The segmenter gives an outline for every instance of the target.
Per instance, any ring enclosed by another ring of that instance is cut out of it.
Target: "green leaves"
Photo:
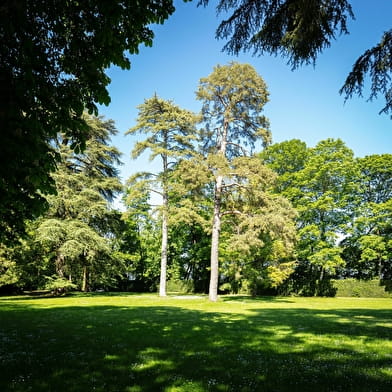
[[[236,55],[243,50],[253,50],[255,54],[269,53],[274,54],[279,53],[288,58],[289,62],[294,68],[303,63],[314,62],[318,54],[334,40],[337,34],[347,34],[347,19],[354,17],[349,1],[341,0],[334,0],[326,2],[320,1],[312,1],[304,2],[300,0],[290,1],[261,1],[253,2],[248,0],[234,1],[221,0],[217,7],[218,13],[229,13],[226,20],[222,21],[217,30],[216,34],[219,39],[229,39],[223,50]]]
[[[175,157],[180,155],[188,149],[192,149],[192,143],[195,139],[195,125],[198,120],[198,116],[191,112],[180,108],[170,101],[166,101],[155,95],[151,98],[146,100],[143,104],[138,107],[139,113],[137,120],[137,124],[125,133],[129,135],[139,133],[148,135],[146,139],[136,144],[132,152],[133,158],[136,158],[147,149],[151,150],[150,158],[153,159],[157,156],[164,154],[170,157]]]
[[[0,36],[2,44],[0,51],[0,81],[3,106],[0,114],[2,151],[0,170],[0,241],[15,239],[18,233],[24,232],[24,220],[35,218],[48,207],[42,195],[55,194],[55,184],[50,174],[55,171],[57,162],[51,143],[60,132],[66,135],[76,154],[82,153],[89,138],[87,119],[82,117],[85,109],[90,114],[98,114],[97,104],[110,104],[110,98],[107,87],[111,80],[104,71],[113,64],[129,70],[130,62],[125,53],[137,53],[140,44],[152,45],[153,33],[150,27],[152,23],[163,23],[174,11],[173,0],[151,1],[107,1],[103,0],[81,1],[70,0],[65,2],[43,2],[29,1],[22,4],[10,2],[0,8]]]
[[[150,150],[150,161],[158,157],[162,160],[162,168],[161,172],[157,174],[147,173],[137,173],[128,180],[127,201],[127,205],[132,205],[133,201],[152,193],[153,192],[167,198],[170,192],[169,185],[169,178],[172,174],[172,170],[173,166],[178,160],[191,154],[193,149],[193,143],[195,139],[197,117],[194,113],[180,108],[170,101],[166,101],[159,98],[155,95],[139,106],[139,113],[136,125],[125,133],[132,134],[141,133],[147,135],[145,139],[136,143],[132,152],[132,157],[135,159],[146,150]]]
[[[340,91],[341,94],[344,94],[346,99],[350,98],[354,95],[362,96],[365,89],[365,81],[370,80],[370,94],[368,100],[372,100],[378,97],[379,94],[384,96],[385,100],[385,106],[381,109],[380,113],[392,114],[392,91],[391,82],[392,66],[391,62],[392,54],[392,30],[384,32],[379,43],[373,47],[365,51],[356,61],[353,67]]]
[[[61,280],[65,276],[70,277],[86,290],[88,283],[96,284],[117,274],[122,270],[122,266],[113,260],[111,253],[113,245],[112,239],[119,217],[110,210],[109,203],[122,187],[118,177],[118,170],[116,166],[119,162],[120,154],[116,148],[110,146],[110,136],[116,133],[113,122],[85,115],[85,120],[88,125],[88,138],[84,151],[77,154],[70,146],[70,141],[66,135],[62,134],[57,136],[57,146],[61,159],[58,165],[58,169],[53,175],[58,194],[47,197],[49,208],[45,216],[39,220],[36,232],[32,234],[32,240],[39,244],[41,251],[49,261],[49,266],[44,270],[56,274]],[[82,273],[84,277],[82,283]]]
[[[180,108],[169,101],[162,100],[155,95],[138,107],[139,113],[136,125],[125,134],[143,133],[147,135],[146,139],[136,143],[131,156],[136,159],[144,150],[150,150],[150,160],[160,157],[162,161],[162,170],[157,174],[139,173],[131,177],[128,183],[129,188],[127,192],[126,202],[130,207],[140,206],[140,202],[147,200],[153,192],[161,196],[162,204],[160,210],[162,221],[161,264],[160,296],[166,296],[166,275],[168,250],[168,231],[169,213],[172,191],[171,186],[172,166],[176,164],[178,160],[192,154],[193,143],[195,139],[197,116],[191,112]]]
[[[388,262],[391,256],[391,178],[391,156],[387,154],[354,159],[352,151],[340,140],[327,139],[322,141],[311,149],[297,139],[273,145],[266,149],[259,157],[279,174],[276,191],[290,199],[298,212],[297,223],[298,239],[296,250],[300,262],[296,272],[298,281],[303,278],[306,286],[313,280],[314,290],[319,293],[316,286],[326,277],[335,275],[346,277],[370,278],[377,277],[385,279],[392,275]]]
[[[203,147],[206,151],[211,152],[221,151],[226,155],[234,156],[243,155],[243,151],[248,147],[252,150],[257,140],[266,146],[270,141],[269,122],[262,114],[269,95],[265,82],[252,66],[248,64],[242,64],[233,62],[226,66],[217,65],[208,77],[200,79],[199,87],[196,93],[197,99],[203,102],[202,111],[205,128],[202,132],[202,139],[206,143]]]
[[[218,14],[223,14],[225,18],[218,27],[216,33],[216,38],[228,40],[222,49],[231,54],[238,54],[242,51],[252,51],[254,55],[273,54],[279,54],[286,58],[293,69],[304,64],[315,63],[318,55],[331,45],[338,35],[348,34],[347,23],[350,19],[355,19],[352,7],[348,0],[331,0],[327,1],[315,0],[310,1],[296,0],[272,0],[266,1],[240,0],[236,1],[228,0],[220,0],[216,6]],[[385,97],[385,105],[379,113],[392,113],[391,63],[392,53],[392,29],[384,32],[380,39],[379,43],[368,49],[356,60],[340,91],[348,99],[355,95],[362,96],[364,92],[366,82],[370,81],[370,101],[381,95]],[[209,0],[200,0],[199,4],[207,5]]]

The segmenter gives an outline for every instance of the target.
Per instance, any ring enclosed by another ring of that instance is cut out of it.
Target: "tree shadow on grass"
[[[27,291],[22,294],[12,295],[7,295],[1,296],[0,294],[0,299],[2,302],[7,301],[13,302],[15,301],[36,300],[55,298],[80,298],[103,297],[129,297],[154,295],[153,293],[149,294],[143,294],[135,292],[76,292],[68,292],[64,294],[57,295],[48,290],[42,290],[40,291]]]
[[[256,296],[244,295],[240,295],[234,294],[236,295],[225,295],[220,297],[220,300],[224,302],[257,302],[261,301],[269,303],[294,303],[294,301],[289,299],[288,297],[266,296]]]
[[[390,391],[392,387],[392,367],[391,342],[391,311],[362,309],[313,310],[305,309],[251,309],[244,313],[222,313],[192,310],[176,306],[95,306],[45,308],[19,304],[12,310],[0,311],[0,390],[9,392],[24,391],[72,391],[127,392],[230,391],[235,392],[272,391]]]

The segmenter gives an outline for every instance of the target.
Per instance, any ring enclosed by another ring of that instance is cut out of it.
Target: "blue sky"
[[[131,70],[127,71],[112,66],[107,72],[112,81],[109,87],[112,103],[107,107],[100,107],[100,114],[115,121],[119,134],[111,141],[123,154],[121,172],[122,179],[126,180],[134,172],[142,170],[154,171],[156,166],[144,155],[134,162],[129,155],[137,138],[124,135],[125,131],[134,126],[137,115],[137,106],[155,93],[162,98],[172,100],[179,106],[196,112],[200,110],[200,102],[196,101],[195,94],[200,78],[208,76],[217,64],[223,65],[235,61],[252,64],[265,81],[270,93],[270,101],[265,107],[265,115],[270,119],[273,143],[296,138],[305,141],[310,147],[327,138],[340,138],[359,156],[392,152],[392,122],[389,116],[378,114],[383,105],[383,100],[368,102],[362,98],[354,98],[346,102],[338,92],[357,57],[378,42],[383,32],[391,28],[392,0],[352,0],[356,20],[348,23],[350,35],[339,37],[318,59],[315,67],[305,66],[293,71],[283,58],[271,56],[253,57],[249,54],[230,56],[221,52],[224,42],[215,40],[215,32],[220,19],[215,12],[214,1],[206,8],[196,7],[196,2],[188,3],[175,0],[176,12],[162,25],[154,26],[155,38],[152,48],[141,47],[139,55],[131,56]]]

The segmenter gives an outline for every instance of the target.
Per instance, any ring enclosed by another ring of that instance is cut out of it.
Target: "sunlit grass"
[[[392,303],[391,299],[331,298],[274,298],[222,297],[218,303],[210,303],[206,297],[184,298],[120,294],[116,295],[79,295],[61,298],[32,298],[28,297],[0,298],[0,391],[118,391],[122,392],[157,391],[171,392],[236,391],[392,391]]]

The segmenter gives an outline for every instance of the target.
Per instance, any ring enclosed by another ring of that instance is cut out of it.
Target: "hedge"
[[[331,281],[332,285],[336,290],[336,297],[359,297],[388,298],[392,298],[392,292],[386,289],[391,287],[391,282],[387,282],[387,284],[380,284],[380,281],[378,279],[370,280],[359,280],[351,278],[350,279],[336,280]]]

